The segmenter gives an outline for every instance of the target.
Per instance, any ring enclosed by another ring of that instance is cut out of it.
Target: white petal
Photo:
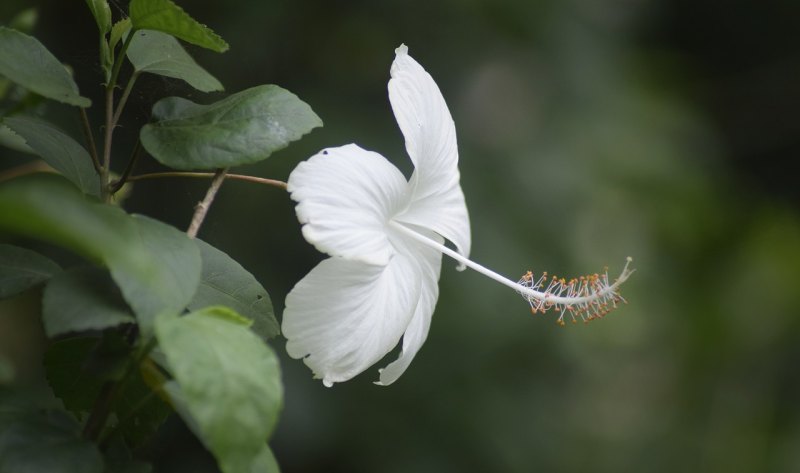
[[[432,316],[439,294],[438,282],[441,268],[441,254],[437,251],[423,246],[416,260],[420,267],[422,279],[419,301],[414,315],[403,336],[402,349],[401,353],[397,360],[391,363],[385,368],[380,370],[380,377],[377,385],[389,385],[398,379],[405,371],[425,341],[429,331]],[[425,233],[430,238],[443,244],[443,239],[434,233]]]
[[[396,346],[415,313],[420,292],[421,276],[419,266],[404,250],[395,254],[386,266],[376,266],[361,262],[334,257],[324,260],[299,282],[287,296],[281,331],[287,339],[287,353],[294,358],[301,358],[327,386],[350,379],[378,361]]]
[[[447,106],[438,87],[429,74],[412,58],[407,54],[407,48],[403,45],[396,49],[396,58],[391,68],[391,79],[389,83],[389,96],[396,119],[405,138],[407,152],[416,166],[410,182],[412,191],[410,209],[396,219],[426,227],[438,233],[454,243],[461,254],[468,257],[471,244],[469,219],[463,193],[459,184],[458,157],[455,127]]]
[[[292,198],[297,202],[296,211],[305,238],[319,250],[328,254],[361,261],[371,264],[386,265],[395,252],[386,234],[386,224],[391,216],[407,205],[408,193],[408,184],[400,171],[382,156],[352,144],[340,147],[326,149],[298,165],[289,177],[288,188]]]

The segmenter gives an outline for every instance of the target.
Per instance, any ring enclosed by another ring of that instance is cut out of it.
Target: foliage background
[[[638,270],[623,292],[632,304],[589,326],[558,328],[551,315],[530,317],[526,304],[509,290],[445,261],[440,297],[429,339],[407,373],[389,389],[373,386],[378,367],[352,381],[326,390],[299,361],[287,359],[280,341],[287,404],[272,446],[285,472],[625,471],[798,471],[800,467],[800,377],[800,290],[800,189],[793,166],[800,149],[800,96],[799,3],[789,0],[771,2],[656,0],[281,1],[182,2],[182,6],[229,41],[232,50],[220,56],[190,47],[195,57],[233,92],[262,83],[275,83],[294,91],[320,115],[326,126],[261,164],[240,171],[284,180],[295,164],[321,148],[353,142],[382,153],[408,173],[412,170],[387,100],[386,85],[394,48],[403,42],[436,80],[451,108],[459,136],[462,178],[473,225],[473,258],[511,277],[529,269],[567,275],[593,272],[608,264],[613,274],[631,254]],[[200,235],[238,260],[263,282],[280,312],[286,292],[322,257],[302,240],[289,196],[274,189],[229,181],[212,210]],[[38,6],[41,18],[34,33],[55,55],[75,68],[81,91],[101,103],[93,20],[82,2],[4,0],[0,6],[2,22],[26,6]],[[38,393],[43,389],[38,365],[45,340],[30,314],[34,298],[21,297],[0,305],[0,351],[14,362],[17,382]],[[184,227],[207,182],[165,181],[139,182],[125,208]],[[160,471],[213,472],[213,462],[175,418],[147,451]],[[138,84],[119,138],[119,167],[155,99],[172,94],[211,101],[174,81],[149,76]],[[79,125],[72,109],[52,104],[50,112],[63,114],[61,124],[79,137]],[[3,151],[0,167],[10,167],[28,158]],[[158,169],[148,161],[137,170]]]

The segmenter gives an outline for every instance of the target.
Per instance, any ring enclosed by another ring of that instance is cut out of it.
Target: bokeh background
[[[355,379],[326,390],[301,362],[286,357],[282,338],[273,343],[282,358],[286,396],[285,409],[272,444],[284,472],[793,472],[800,471],[800,194],[796,161],[800,150],[800,3],[796,1],[616,0],[198,1],[178,2],[228,40],[232,49],[223,55],[187,48],[233,92],[262,83],[275,83],[293,91],[314,108],[326,125],[263,163],[238,171],[283,180],[297,163],[324,147],[354,142],[382,153],[409,175],[412,169],[388,102],[386,84],[394,48],[403,42],[438,82],[451,110],[458,131],[462,180],[473,227],[473,259],[514,278],[530,269],[570,276],[609,268],[613,276],[631,254],[638,270],[622,292],[631,304],[592,324],[558,327],[552,314],[531,316],[525,301],[506,288],[445,260],[439,301],[428,340],[405,375],[388,389],[371,383],[396,353]],[[224,186],[200,236],[234,256],[267,287],[279,314],[289,289],[323,257],[303,240],[288,195],[272,188],[231,181]],[[34,34],[61,59],[74,67],[82,91],[101,103],[94,24],[82,1],[2,0],[0,22],[33,5],[41,13]],[[207,183],[163,180],[137,183],[125,207],[185,227]],[[44,342],[37,324],[10,307],[36,307],[24,297],[5,307],[0,326],[0,351],[16,364],[18,384],[39,386],[38,358]],[[213,462],[176,418],[144,453],[164,472],[214,472]],[[148,120],[150,104],[166,95],[184,95],[198,102],[215,100],[171,80],[151,76],[139,82],[118,138],[116,162],[121,169],[139,126]],[[54,104],[61,126],[80,136],[74,111]],[[5,167],[28,159],[3,151]],[[150,159],[141,161],[138,172],[159,169]],[[111,0],[112,8],[125,10],[127,1]]]

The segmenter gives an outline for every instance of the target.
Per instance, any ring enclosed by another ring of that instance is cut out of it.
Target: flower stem
[[[524,296],[550,304],[566,306],[590,303],[616,293],[620,285],[629,277],[633,270],[629,270],[627,264],[616,281],[602,290],[586,296],[576,297],[570,297],[558,296],[544,292],[533,290],[507,278],[469,259],[439,243],[397,222],[392,221],[390,224],[397,230],[420,243],[435,249],[449,256],[464,265],[516,291]],[[628,264],[633,260],[628,256]]]
[[[208,210],[225,178],[227,170],[227,168],[219,168],[216,172],[204,199],[197,204],[192,220],[187,231],[187,235],[191,238],[195,238],[203,222]]]

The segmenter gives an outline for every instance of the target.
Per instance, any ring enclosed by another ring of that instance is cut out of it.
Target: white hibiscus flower
[[[627,266],[616,282],[610,285],[607,276],[592,276],[572,281],[526,277],[515,283],[467,259],[471,244],[469,219],[463,193],[459,185],[458,156],[454,123],[434,79],[408,54],[406,46],[397,47],[388,87],[390,101],[415,169],[409,181],[384,157],[353,144],[324,150],[297,166],[289,178],[288,185],[305,238],[319,250],[330,255],[297,284],[287,296],[282,326],[290,357],[301,358],[327,386],[350,379],[383,358],[403,337],[401,356],[380,371],[379,385],[388,385],[400,378],[426,339],[437,299],[442,253],[486,275],[518,291],[538,313],[554,306],[561,310],[561,322],[566,312],[585,319],[603,315],[609,305],[621,300],[616,288],[631,274]],[[443,246],[444,238],[452,242],[457,252]]]

